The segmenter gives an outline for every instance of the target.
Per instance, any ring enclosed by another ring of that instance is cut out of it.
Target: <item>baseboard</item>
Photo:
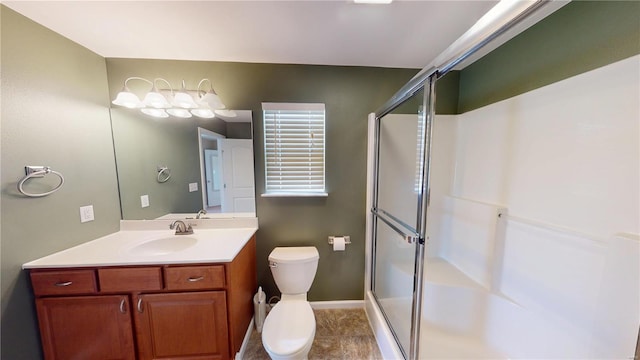
[[[252,318],[249,324],[249,326],[246,333],[242,343],[241,347],[235,356],[235,360],[241,360],[244,358],[244,354],[254,327],[254,318]]]
[[[365,312],[374,333],[378,347],[384,359],[403,359],[404,357],[395,341],[393,335],[386,325],[386,321],[376,304],[371,291],[366,291]]]
[[[343,309],[360,308],[364,308],[364,300],[344,300],[340,301],[311,301],[310,304],[313,309]]]

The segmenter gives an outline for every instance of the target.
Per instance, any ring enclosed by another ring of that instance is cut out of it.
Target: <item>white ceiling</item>
[[[497,2],[488,0],[454,1],[396,1],[389,5],[360,5],[348,0],[335,0],[314,1],[285,1],[2,1],[6,6],[107,58],[139,58],[247,62],[421,68],[425,66],[468,29]]]

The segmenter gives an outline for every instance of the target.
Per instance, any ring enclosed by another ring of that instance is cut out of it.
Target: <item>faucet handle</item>
[[[186,228],[186,226],[182,220],[174,220],[169,226],[170,229],[172,230],[177,228],[178,229],[181,227],[178,225],[182,224],[185,225],[184,227]]]

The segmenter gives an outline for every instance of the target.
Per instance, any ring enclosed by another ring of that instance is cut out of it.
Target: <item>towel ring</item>
[[[46,166],[25,166],[25,170],[26,176],[19,181],[17,187],[19,192],[24,195],[28,197],[41,197],[49,195],[59,190],[63,186],[64,182],[64,178],[62,174]],[[54,188],[48,192],[38,193],[30,193],[24,190],[23,187],[26,181],[33,178],[41,178],[50,173],[58,176],[60,180],[59,184]]]
[[[157,170],[158,172],[157,176],[157,180],[159,183],[163,183],[168,181],[170,179],[171,175],[171,170],[167,167],[166,166],[162,167],[158,166]]]

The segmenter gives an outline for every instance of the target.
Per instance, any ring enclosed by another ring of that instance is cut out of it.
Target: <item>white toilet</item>
[[[306,360],[314,339],[316,324],[314,314],[307,299],[307,293],[314,279],[319,259],[319,253],[315,247],[276,247],[269,256],[269,265],[277,286],[281,293],[281,299],[271,310],[265,320],[262,331],[262,342],[265,349],[271,358],[275,360],[285,359],[290,360]]]

